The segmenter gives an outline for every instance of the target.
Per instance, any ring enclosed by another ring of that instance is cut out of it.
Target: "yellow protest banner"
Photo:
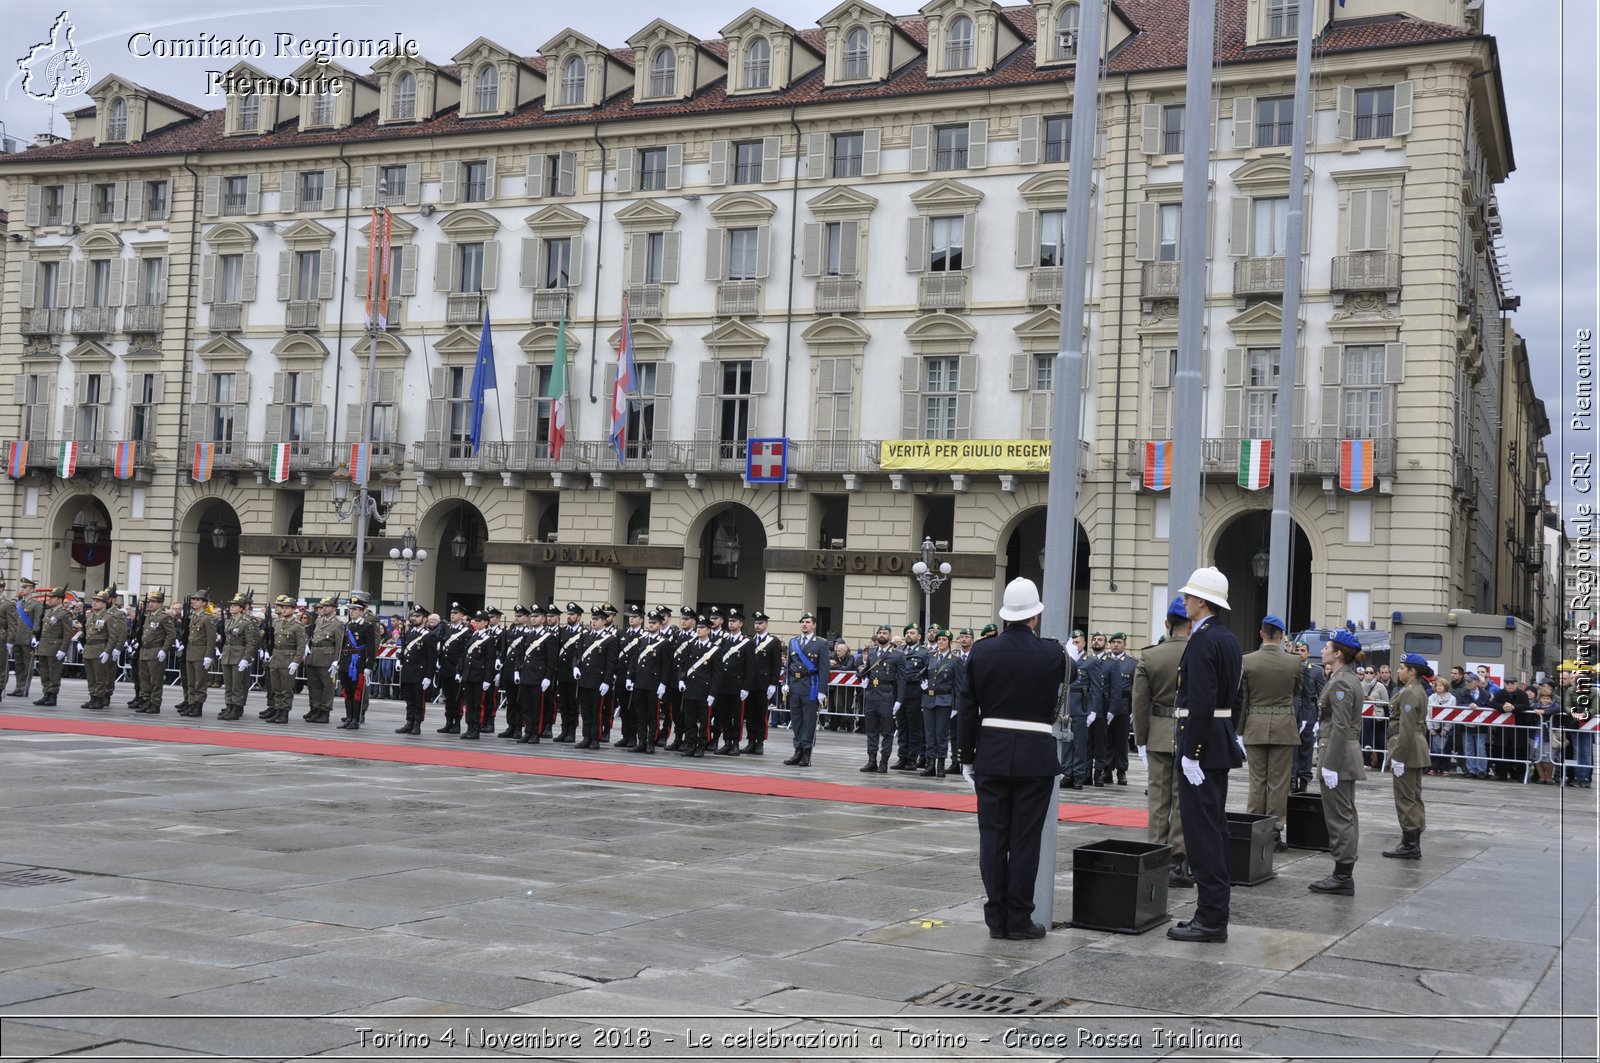
[[[1048,472],[1050,468],[1051,442],[1045,440],[885,440],[880,443],[880,467],[887,471],[984,472]]]

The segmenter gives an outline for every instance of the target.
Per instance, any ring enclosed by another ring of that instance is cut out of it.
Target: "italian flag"
[[[566,434],[568,419],[567,388],[566,382],[567,364],[565,324],[567,307],[563,304],[558,325],[558,333],[548,397],[553,399],[549,444],[552,463],[560,463]]]
[[[77,467],[79,454],[79,444],[75,441],[63,441],[60,445],[57,470],[58,476],[63,479],[71,478],[75,473]]]
[[[1241,441],[1239,459],[1238,484],[1245,489],[1254,491],[1266,489],[1271,484],[1271,468],[1272,444],[1270,439],[1249,439]]]
[[[269,479],[275,483],[282,483],[288,480],[290,473],[291,445],[285,443],[273,444],[270,452]]]

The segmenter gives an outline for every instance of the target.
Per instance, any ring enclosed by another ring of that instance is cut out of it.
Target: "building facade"
[[[908,17],[849,0],[801,31],[753,9],[703,41],[659,19],[616,46],[565,30],[532,54],[480,37],[445,63],[393,56],[364,73],[312,62],[283,80],[241,63],[232,83],[281,90],[236,94],[210,112],[109,75],[64,141],[0,160],[8,233],[0,356],[14,370],[0,436],[30,444],[0,506],[23,567],[42,582],[322,595],[353,585],[354,525],[332,502],[356,441],[373,438],[370,482],[393,500],[371,533],[364,586],[395,602],[404,592],[386,552],[409,526],[433,555],[414,578],[418,600],[737,604],[787,617],[809,608],[850,639],[922,612],[910,566],[926,537],[954,567],[933,608],[942,623],[981,625],[1008,578],[1041,575],[1045,534],[1077,534],[1077,620],[1143,637],[1165,600],[1167,496],[1142,482],[1144,445],[1171,435],[1186,44],[1182,0],[1118,0],[1107,16],[1107,72],[1099,105],[1077,521],[1048,522],[1040,463],[968,458],[931,468],[885,462],[884,441],[1049,439],[1078,3],[935,0]],[[1527,501],[1549,481],[1523,347],[1511,342],[1493,189],[1514,167],[1495,54],[1477,7],[1452,0],[1319,2],[1295,422],[1291,624],[1382,621],[1394,609],[1528,605],[1544,562]],[[1238,486],[1239,441],[1272,435],[1277,385],[1293,68],[1293,4],[1225,0],[1219,25],[1207,309],[1202,553],[1229,574],[1241,634],[1263,610],[1269,491]],[[625,299],[637,376],[623,454],[606,442]],[[487,318],[497,365],[480,449],[468,443],[474,365]],[[789,439],[786,483],[754,486],[744,479],[749,438]],[[390,214],[389,300],[370,308],[375,205]],[[565,453],[552,457],[549,385],[563,345],[570,399]],[[1371,486],[1340,476],[1346,441],[1371,446]]]

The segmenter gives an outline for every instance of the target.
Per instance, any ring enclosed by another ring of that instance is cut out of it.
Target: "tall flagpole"
[[[377,338],[384,331],[387,320],[387,276],[390,264],[388,241],[383,237],[388,229],[389,212],[386,205],[374,206],[370,232],[368,289],[366,295],[368,307],[366,327],[368,350],[366,379],[362,391],[362,415],[357,441],[365,456],[365,473],[359,486],[356,510],[356,525],[352,591],[364,591],[364,569],[367,525],[372,506],[368,486],[371,476],[371,453],[373,398],[377,368],[376,358]],[[385,302],[381,307],[374,304],[379,297]],[[376,261],[373,261],[373,248],[377,248]]]
[[[1295,622],[1289,615],[1289,585],[1291,554],[1290,488],[1294,423],[1293,412],[1295,388],[1299,369],[1299,311],[1301,295],[1305,197],[1304,186],[1314,5],[1301,0],[1298,5],[1298,33],[1294,95],[1289,196],[1284,257],[1285,265],[1282,330],[1280,340],[1280,372],[1272,450],[1272,508],[1269,545],[1270,562],[1266,609],[1292,626]]]
[[[1178,342],[1177,367],[1173,383],[1172,475],[1170,493],[1168,597],[1183,585],[1199,560],[1199,519],[1201,499],[1201,441],[1203,414],[1202,368],[1208,280],[1209,177],[1211,146],[1212,69],[1214,62],[1215,0],[1190,0],[1186,93],[1183,133],[1183,176],[1181,213]]]

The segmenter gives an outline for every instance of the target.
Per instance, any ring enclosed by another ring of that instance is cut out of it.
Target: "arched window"
[[[475,110],[480,113],[492,112],[498,109],[498,69],[493,63],[486,63],[477,72],[475,99]]]
[[[411,119],[415,117],[416,97],[416,78],[411,72],[402,72],[396,79],[394,83],[391,108],[391,116],[396,119]]]
[[[945,53],[945,69],[950,70],[962,70],[972,68],[974,64],[973,22],[971,18],[965,15],[959,15],[950,21],[946,30]]]
[[[1055,58],[1059,60],[1075,60],[1077,55],[1079,18],[1080,9],[1078,3],[1069,3],[1062,6],[1058,15],[1056,40],[1057,46]]]
[[[330,87],[317,95],[313,102],[311,116],[311,124],[319,126],[334,124],[334,96],[333,91]]]
[[[662,97],[671,95],[675,92],[676,52],[669,46],[663,46],[654,53],[650,64],[649,97]]]
[[[849,31],[846,37],[842,60],[841,80],[860,80],[870,76],[870,44],[867,29],[858,26]]]
[[[253,94],[240,96],[238,107],[238,130],[252,132],[259,131],[260,121],[260,98]]]
[[[749,41],[745,47],[744,66],[744,87],[748,89],[769,88],[771,83],[771,48],[765,37],[756,37]]]
[[[106,139],[113,141],[123,141],[127,139],[127,108],[126,101],[120,97],[116,97],[110,102],[106,126]]]
[[[579,105],[585,101],[585,90],[586,68],[584,60],[579,56],[575,55],[567,58],[562,67],[561,90],[561,100],[564,105]]]

